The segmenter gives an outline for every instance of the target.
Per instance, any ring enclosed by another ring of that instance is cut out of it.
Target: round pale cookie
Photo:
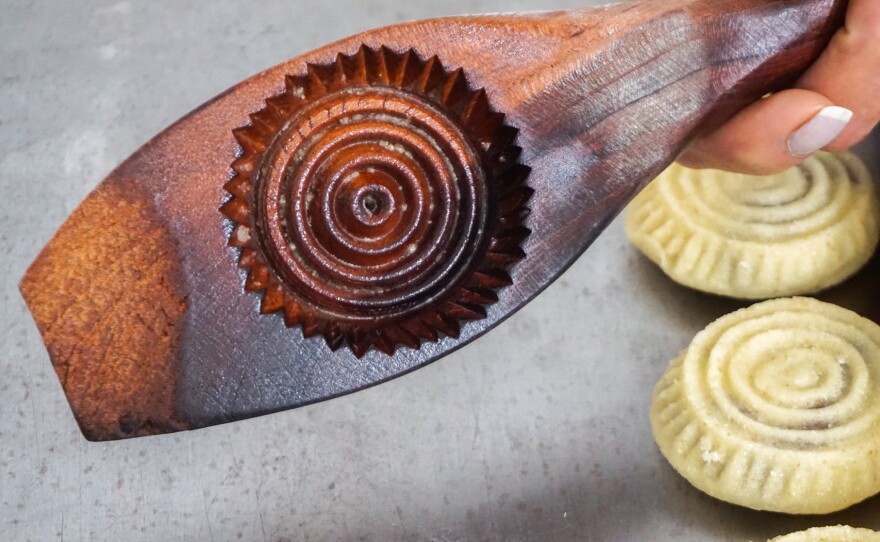
[[[830,527],[815,528],[775,538],[768,542],[880,542],[880,533],[866,529],[855,528],[847,526],[836,526]]]
[[[698,290],[734,298],[761,299],[813,293],[841,282],[856,272],[869,260],[880,239],[880,208],[873,180],[863,162],[853,154],[820,152],[805,160],[802,164],[777,175],[758,177],[713,170],[693,170],[674,163],[630,203],[625,225],[627,234],[632,243],[675,281]]]
[[[797,514],[821,514],[841,510],[880,492],[880,326],[841,307],[807,298],[787,298],[763,302],[722,317],[697,335],[686,351],[672,362],[656,387],[650,414],[655,441],[672,466],[697,488],[721,500],[755,509]]]

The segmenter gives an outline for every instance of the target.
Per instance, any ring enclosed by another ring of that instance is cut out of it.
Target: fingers
[[[678,160],[691,167],[724,169],[755,174],[767,174],[780,171],[801,161],[804,156],[821,148],[834,151],[845,150],[865,138],[880,121],[880,0],[850,0],[844,28],[837,32],[819,59],[797,82],[797,89],[780,92],[752,105],[716,131],[693,143]]]
[[[780,92],[760,100],[742,111],[716,131],[696,141],[677,160],[687,167],[724,169],[757,175],[779,172],[800,162],[804,157],[834,141],[846,127],[850,116],[848,112],[837,107],[827,98],[818,93],[799,89],[793,89]]]
[[[850,0],[844,28],[838,31],[820,58],[798,81],[797,86],[824,95],[837,105],[850,109],[854,114],[853,120],[840,137],[830,146],[829,150],[842,150],[850,147],[867,136],[880,119],[880,0]]]

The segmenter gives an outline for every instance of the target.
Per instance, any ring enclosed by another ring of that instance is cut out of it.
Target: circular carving
[[[306,75],[287,78],[286,92],[267,100],[266,107],[251,116],[251,124],[234,132],[242,152],[232,165],[235,175],[225,186],[232,196],[220,210],[235,222],[229,244],[241,248],[240,266],[248,270],[245,289],[263,292],[261,312],[283,311],[288,326],[301,326],[305,336],[321,334],[333,350],[347,343],[358,357],[374,347],[391,355],[399,343],[417,349],[423,339],[435,341],[442,335],[458,336],[460,321],[485,318],[485,307],[497,300],[495,290],[511,282],[505,268],[524,256],[518,244],[529,234],[522,224],[531,191],[523,184],[529,170],[517,162],[519,149],[511,144],[517,133],[490,107],[484,91],[470,89],[461,70],[447,72],[435,57],[424,60],[411,50],[403,54],[363,47],[353,56],[340,55],[332,66],[309,65]]]

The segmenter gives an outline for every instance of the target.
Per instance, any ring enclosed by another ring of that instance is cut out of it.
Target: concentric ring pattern
[[[720,499],[752,508],[792,513],[826,513],[839,510],[880,492],[880,326],[840,307],[806,298],[790,298],[764,302],[721,318],[697,335],[685,353],[672,363],[656,388],[651,416],[654,433],[663,454],[678,471],[699,488]]]
[[[692,170],[674,163],[630,204],[626,227],[632,242],[676,281],[699,290],[738,298],[757,299],[812,293],[836,284],[853,274],[867,262],[880,240],[880,210],[873,181],[864,164],[851,153],[818,153],[797,166],[775,176],[751,176],[711,170]]]
[[[234,132],[243,152],[232,166],[236,174],[226,187],[232,196],[220,210],[235,222],[230,243],[242,249],[240,265],[249,271],[245,289],[263,292],[262,313],[283,311],[288,326],[301,326],[305,336],[321,334],[333,350],[346,343],[359,357],[372,347],[391,354],[399,343],[417,349],[422,341],[458,335],[460,321],[486,317],[485,307],[497,300],[495,290],[511,282],[506,268],[523,256],[519,244],[529,233],[522,223],[531,191],[524,184],[529,170],[518,162],[519,149],[513,145],[516,134],[490,106],[485,91],[470,89],[462,70],[447,71],[436,57],[424,60],[413,51],[398,54],[386,48],[375,50],[363,46],[354,56],[339,55],[332,66],[309,65],[306,75],[287,78],[287,91],[268,100],[264,109],[251,116],[251,124]]]

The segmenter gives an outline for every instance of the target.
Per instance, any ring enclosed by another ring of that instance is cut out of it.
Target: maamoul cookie
[[[855,528],[847,526],[836,526],[832,527],[815,528],[800,532],[778,537],[771,540],[768,542],[880,542],[880,533],[871,530]]]
[[[697,488],[721,500],[756,509],[798,514],[821,514],[841,510],[880,492],[880,326],[841,307],[807,298],[787,298],[764,302],[722,317],[697,335],[686,351],[672,362],[656,387],[651,410],[652,430],[661,451],[675,469]]]
[[[873,180],[864,164],[853,154],[819,152],[799,165],[777,175],[757,177],[714,170],[693,170],[674,163],[630,203],[626,221],[626,232],[632,243],[677,282],[705,292],[743,299],[760,299],[813,293],[841,282],[853,274],[869,260],[880,239],[880,209]]]

